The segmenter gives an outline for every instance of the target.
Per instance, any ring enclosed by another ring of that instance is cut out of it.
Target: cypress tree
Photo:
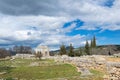
[[[72,44],[70,44],[70,47],[68,55],[72,57],[75,56],[74,51],[74,46],[73,48]]]
[[[91,39],[90,47],[93,48],[93,39]]]
[[[96,46],[96,37],[94,35],[93,40],[93,48],[97,47]]]
[[[90,55],[90,50],[88,41],[86,41],[85,48],[85,53],[88,55]]]

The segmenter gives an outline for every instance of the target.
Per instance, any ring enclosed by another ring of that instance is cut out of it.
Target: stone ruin
[[[37,48],[35,50],[36,53],[40,52],[41,53],[43,57],[49,57],[50,56],[49,52],[49,48],[46,46],[42,46],[41,45],[37,46]]]
[[[12,56],[12,59],[18,58],[25,59],[34,59],[35,57],[35,55],[31,54],[17,54],[14,56]]]
[[[106,66],[107,64],[107,71],[109,75],[110,79],[111,80],[120,80],[120,62],[107,62]]]
[[[74,57],[69,57],[65,55],[61,56],[51,57],[53,59],[57,62],[61,62],[73,64],[75,65],[79,73],[80,71],[82,74],[83,75],[92,75],[89,70],[92,69],[98,70],[103,72],[107,73],[107,74],[103,76],[104,80],[120,80],[120,62],[108,62],[106,59],[106,57],[110,57],[108,56],[96,55],[88,56]]]

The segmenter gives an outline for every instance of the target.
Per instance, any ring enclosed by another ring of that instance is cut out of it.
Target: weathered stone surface
[[[31,59],[35,58],[35,55],[31,54],[16,54],[14,57],[13,55],[11,60],[15,59],[16,58],[22,58],[23,60],[23,58],[27,59]]]
[[[35,50],[36,53],[41,52],[42,56],[47,57],[45,56],[50,56],[49,52],[49,48],[46,46],[38,45],[36,49]]]
[[[85,76],[92,75],[92,73],[90,73],[90,71],[86,68],[80,68],[81,76]]]
[[[83,76],[84,75],[91,75],[91,72],[90,74],[89,69],[94,69],[102,71],[107,73],[108,74],[106,78],[104,79],[107,80],[112,80],[110,79],[116,80],[120,80],[120,62],[111,62],[106,60],[106,57],[110,57],[108,56],[94,55],[90,56],[87,56],[75,57],[61,56],[51,57],[51,59],[55,59],[54,60],[59,62],[60,61],[67,63],[74,64],[77,68],[78,72],[81,72]]]
[[[29,65],[30,66],[39,66],[39,63],[38,62],[34,62]]]
[[[120,53],[116,54],[113,54],[115,58],[116,57],[120,57]]]

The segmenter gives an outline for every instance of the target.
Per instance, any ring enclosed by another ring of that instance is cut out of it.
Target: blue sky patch
[[[115,0],[107,0],[104,4],[104,6],[108,7],[112,7]]]
[[[76,20],[68,22],[67,22],[63,25],[63,29],[64,28],[68,27],[74,23],[76,24],[76,28],[77,27],[83,26],[84,22],[79,19],[76,19]]]

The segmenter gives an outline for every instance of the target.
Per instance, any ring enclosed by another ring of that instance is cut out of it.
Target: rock
[[[103,78],[105,80],[109,80],[109,75],[104,75]]]
[[[6,72],[0,72],[0,75],[6,74]]]
[[[80,70],[81,74],[81,76],[85,76],[92,75],[92,74],[89,70],[85,68],[81,68]]]
[[[120,57],[120,53],[116,54],[113,54],[114,57]]]
[[[30,66],[39,66],[39,63],[38,62],[34,62],[29,65]]]

